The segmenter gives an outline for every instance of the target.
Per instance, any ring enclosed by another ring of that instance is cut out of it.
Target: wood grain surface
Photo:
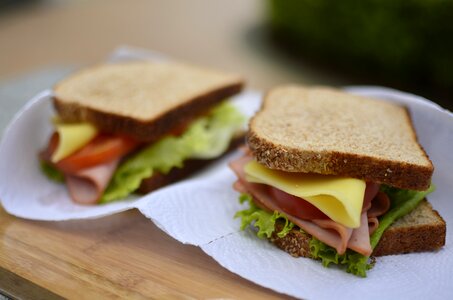
[[[0,207],[0,267],[17,275],[19,279],[0,269],[0,288],[10,295],[22,298],[41,298],[54,299],[60,297],[76,299],[122,298],[192,299],[225,298],[242,298],[277,299],[283,296],[249,282],[223,268],[197,247],[181,244],[161,231],[150,221],[134,210],[95,220],[59,222],[39,222],[24,220],[7,215]]]

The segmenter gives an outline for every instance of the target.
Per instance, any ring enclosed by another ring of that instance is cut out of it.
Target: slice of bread
[[[437,250],[445,245],[446,231],[446,223],[438,213],[430,204],[427,200],[423,200],[412,212],[393,223],[384,233],[373,252],[372,256],[381,256],[414,252],[432,251]],[[280,238],[274,233],[270,240],[273,244],[295,257],[310,257],[309,243],[311,239],[310,235],[304,232],[300,231],[298,227],[294,227],[284,238]]]
[[[305,88],[297,86],[283,86],[271,90],[265,97],[261,109],[250,122],[250,128],[247,139],[249,146],[257,160],[269,168],[292,172],[310,172],[358,178],[372,182],[383,183],[403,189],[425,190],[429,187],[433,169],[433,165],[418,142],[407,110],[403,107],[383,101],[367,99],[329,88]]]
[[[429,202],[424,200],[417,208],[407,215],[401,218],[391,225],[384,233],[379,243],[372,254],[379,256],[404,253],[414,252],[431,251],[439,249],[445,245],[446,231],[446,223],[436,210],[433,209]]]
[[[88,121],[103,131],[127,135],[143,141],[152,142],[181,125],[186,123],[206,112],[214,105],[239,92],[243,86],[243,80],[239,76],[183,64],[174,63],[131,62],[133,63],[105,64],[82,70],[63,80],[54,87],[54,105],[59,115],[63,121],[71,122]]]

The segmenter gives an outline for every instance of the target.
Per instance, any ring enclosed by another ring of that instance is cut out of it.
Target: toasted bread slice
[[[446,223],[438,213],[430,204],[427,200],[423,200],[412,212],[393,223],[384,233],[373,252],[373,256],[381,256],[414,252],[432,251],[437,250],[445,245],[446,231]],[[274,244],[294,257],[310,257],[310,251],[309,244],[312,237],[308,234],[298,229],[300,228],[293,228],[284,238],[280,238],[274,233],[270,240]]]
[[[133,62],[134,63],[105,64],[83,70],[58,83],[54,89],[54,105],[62,121],[73,122],[88,121],[103,131],[127,135],[143,141],[151,142],[156,140],[165,134],[206,112],[214,105],[237,93],[242,89],[243,81],[239,76],[177,63],[167,63]]]
[[[251,120],[249,133],[247,138],[249,146],[257,160],[269,168],[292,172],[312,172],[322,174],[330,174],[363,179],[372,182],[383,183],[403,189],[425,190],[429,187],[433,169],[433,165],[418,142],[407,110],[403,107],[383,101],[367,99],[329,88],[306,88],[295,86],[285,86],[271,90],[266,96],[261,109]]]

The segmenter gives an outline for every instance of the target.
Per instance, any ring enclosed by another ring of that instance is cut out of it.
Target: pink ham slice
[[[370,208],[367,212],[369,218],[379,217],[380,216],[384,214],[389,210],[390,206],[390,200],[388,196],[383,192],[379,192],[376,197],[373,198],[372,204]]]
[[[379,222],[377,217],[368,217],[368,223],[369,231],[370,235],[374,233],[374,232],[377,228],[379,226]]]
[[[233,187],[235,190],[241,193],[247,193],[247,189],[245,187],[241,182],[241,181],[238,180],[234,182]]]
[[[119,159],[93,167],[81,170],[74,174],[66,174],[66,182],[71,196],[74,201],[80,204],[96,204],[107,186],[118,164]]]
[[[348,248],[353,250],[361,254],[366,256],[370,256],[372,252],[370,241],[369,223],[368,222],[367,211],[362,212],[361,219],[361,224],[359,228],[354,229],[350,238],[348,242]]]
[[[288,219],[299,227],[326,244],[336,249],[339,254],[343,254],[347,248],[351,249],[366,256],[370,255],[372,251],[369,238],[368,223],[366,220],[366,213],[363,212],[361,226],[356,229],[348,228],[329,219],[303,220],[287,214]],[[252,183],[245,180],[244,165],[253,159],[250,155],[246,155],[230,163],[230,167],[235,172],[239,179],[234,186],[238,191],[242,192],[246,191],[251,194],[259,207],[269,211],[283,211],[275,203],[272,198],[268,193],[265,185]]]
[[[385,193],[378,191],[372,199],[373,200],[365,203],[362,211],[367,213],[369,232],[371,236],[379,225],[378,217],[383,215],[389,210],[390,206],[390,199]]]
[[[343,254],[349,246],[348,243],[353,232],[353,230],[335,222],[329,219],[303,220],[296,218],[292,216],[288,216],[289,220],[311,235],[315,237],[319,240],[332,247],[336,249],[339,254]]]

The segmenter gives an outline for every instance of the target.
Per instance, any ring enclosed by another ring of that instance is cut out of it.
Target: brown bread
[[[205,113],[214,105],[239,92],[243,86],[243,79],[236,75],[225,73],[178,63],[131,62],[133,63],[106,64],[85,69],[65,79],[56,85],[54,89],[54,105],[59,115],[63,121],[72,122],[87,121],[106,132],[128,135],[142,141],[151,142]]]
[[[358,178],[377,183],[383,183],[399,188],[417,190],[425,190],[429,187],[433,169],[433,165],[418,142],[407,110],[403,107],[388,102],[368,99],[329,88],[305,88],[297,86],[284,86],[273,89],[266,95],[261,109],[251,120],[247,141],[250,148],[258,161],[269,168],[292,172],[310,172]]]

